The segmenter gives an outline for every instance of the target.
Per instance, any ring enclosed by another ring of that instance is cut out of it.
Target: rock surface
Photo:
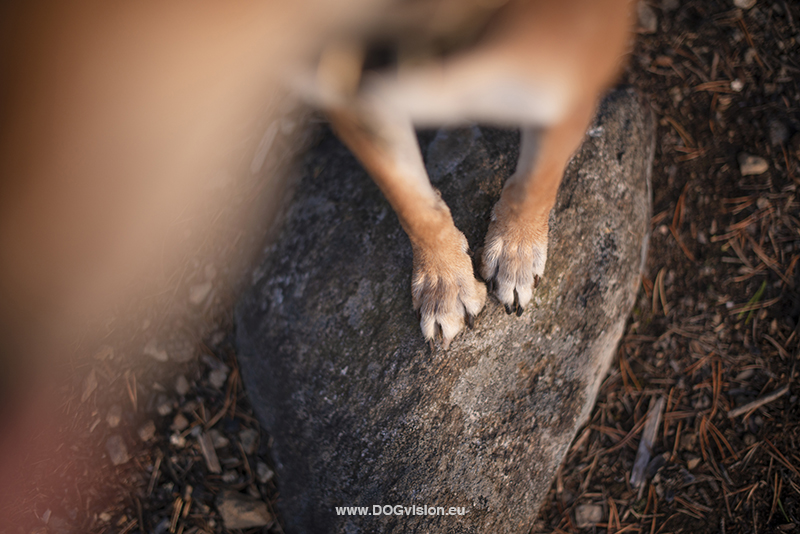
[[[501,305],[490,297],[473,330],[459,335],[448,350],[430,350],[423,340],[410,303],[411,248],[388,204],[352,156],[329,135],[305,159],[304,177],[285,218],[279,239],[269,249],[252,288],[237,307],[237,334],[242,375],[256,411],[273,439],[281,508],[288,533],[427,532],[528,533],[555,473],[576,432],[590,412],[636,296],[650,219],[649,179],[654,131],[650,112],[633,92],[622,90],[610,94],[565,177],[551,221],[549,258],[544,279],[521,318],[506,315]],[[456,224],[466,235],[473,250],[480,248],[491,208],[517,161],[518,134],[475,127],[420,136],[431,178],[451,208]],[[394,510],[418,515],[337,515],[335,506],[364,507],[371,513],[386,505],[408,507]],[[419,515],[424,507],[465,507],[464,515]]]

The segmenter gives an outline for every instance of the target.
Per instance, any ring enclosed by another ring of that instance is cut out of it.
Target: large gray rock
[[[287,533],[456,532],[528,533],[555,473],[579,426],[586,420],[611,361],[637,292],[650,218],[649,178],[654,133],[651,114],[632,91],[617,91],[607,98],[580,152],[569,166],[551,221],[549,263],[532,305],[520,318],[506,315],[501,305],[490,298],[474,330],[459,335],[447,351],[427,348],[412,310],[410,292],[411,248],[388,204],[348,151],[329,135],[306,157],[304,176],[277,242],[269,250],[256,282],[237,308],[237,333],[242,376],[257,413],[274,440],[273,452]],[[488,215],[516,161],[518,134],[469,127],[455,132],[422,135],[429,171],[474,250],[479,248],[488,225]],[[376,506],[465,508],[465,515],[420,515],[420,508],[401,511],[417,515],[337,515],[335,506],[365,507],[371,514]]]

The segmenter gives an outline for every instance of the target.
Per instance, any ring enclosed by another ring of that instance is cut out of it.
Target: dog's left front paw
[[[497,206],[493,213],[483,252],[481,273],[489,288],[504,306],[508,315],[515,312],[519,317],[532,298],[533,289],[537,287],[544,272],[547,257],[548,235],[548,216],[525,218]]]

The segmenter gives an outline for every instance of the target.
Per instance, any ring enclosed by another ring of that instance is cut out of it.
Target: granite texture
[[[273,439],[281,508],[288,533],[456,532],[526,533],[531,528],[556,471],[580,425],[586,420],[612,360],[637,293],[648,236],[651,207],[649,177],[652,163],[654,127],[649,109],[632,90],[617,90],[605,99],[585,142],[568,167],[550,223],[549,258],[544,278],[523,317],[508,316],[491,296],[472,330],[459,334],[447,351],[425,345],[410,302],[411,247],[393,212],[356,160],[329,134],[305,158],[303,176],[276,242],[270,247],[236,313],[240,364],[245,386],[262,423]],[[519,136],[514,132],[472,127],[458,130],[422,133],[421,141],[431,179],[450,206],[457,226],[465,233],[477,259],[490,213],[517,159]],[[373,512],[373,505],[464,507],[464,515],[336,515],[336,506],[362,506]]]

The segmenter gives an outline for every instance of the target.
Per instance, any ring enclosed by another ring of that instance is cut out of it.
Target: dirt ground
[[[800,407],[793,381],[799,356],[800,204],[795,197],[800,175],[800,4],[781,0],[759,0],[741,10],[730,0],[655,0],[640,12],[641,27],[624,81],[649,94],[659,128],[653,176],[654,213],[649,257],[637,306],[589,423],[579,434],[546,501],[533,532],[752,533],[797,530],[800,520]],[[207,533],[224,531],[219,509],[224,489],[266,500],[265,525],[247,532],[283,532],[273,507],[279,493],[269,465],[269,436],[260,430],[241,387],[232,339],[230,313],[208,316],[204,339],[177,329],[149,350],[151,358],[125,359],[114,353],[113,342],[63,369],[69,383],[62,389],[61,434],[49,438],[66,444],[56,455],[36,459],[17,474],[34,483],[0,506],[0,516],[17,524],[14,533]],[[645,470],[649,482],[640,489],[631,485],[631,472],[650,409],[663,399],[651,460]],[[195,266],[199,292],[210,274],[205,266]],[[174,356],[167,362],[158,362],[160,349]]]
[[[800,214],[796,197],[800,143],[798,107],[800,100],[800,7],[796,2],[761,2],[743,11],[728,1],[664,2],[652,8],[658,30],[640,34],[625,80],[649,94],[659,125],[653,177],[654,201],[653,230],[643,289],[611,373],[603,386],[591,420],[576,441],[543,510],[537,532],[578,532],[577,511],[601,509],[602,522],[585,530],[616,532],[761,532],[794,531],[800,519],[800,430],[797,392],[792,388],[798,354],[798,273]],[[667,399],[653,453],[660,456],[647,468],[657,478],[640,494],[629,481],[648,408],[659,397]],[[729,411],[777,391],[783,396],[737,416]],[[765,168],[748,171],[743,163],[749,153]]]

